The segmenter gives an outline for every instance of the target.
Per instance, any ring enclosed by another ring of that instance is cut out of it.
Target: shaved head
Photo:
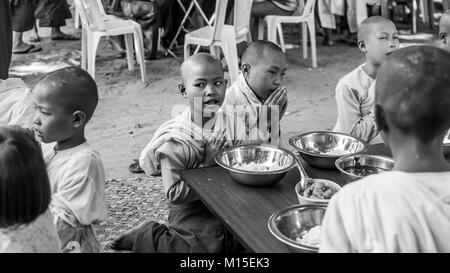
[[[246,63],[251,65],[255,65],[262,61],[267,59],[267,56],[280,56],[284,57],[284,54],[280,47],[274,43],[269,41],[259,40],[248,45],[244,52],[242,56],[241,62],[242,64]]]
[[[183,81],[187,81],[187,80],[194,71],[198,68],[202,69],[211,67],[216,69],[220,69],[223,75],[223,67],[221,61],[216,57],[210,54],[201,52],[201,53],[196,54],[191,56],[184,61],[181,66],[180,70]]]
[[[385,128],[385,124],[391,124],[405,133],[413,135],[426,144],[441,134],[450,127],[450,117],[449,113],[450,105],[450,53],[437,47],[421,46],[413,46],[401,49],[390,54],[387,60],[380,68],[377,77],[376,91],[377,121],[381,129]]]
[[[38,83],[35,88],[43,91],[50,101],[62,107],[66,112],[71,113],[78,111],[83,111],[86,115],[86,123],[92,117],[98,102],[98,92],[96,83],[89,73],[78,67],[67,67],[52,72],[44,76]]]
[[[376,27],[381,25],[392,25],[395,27],[394,23],[390,20],[384,17],[380,16],[371,16],[373,17],[366,18],[359,26],[357,35],[358,37],[358,41],[365,41],[369,35],[371,35]]]

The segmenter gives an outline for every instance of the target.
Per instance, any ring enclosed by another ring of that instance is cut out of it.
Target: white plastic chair
[[[307,0],[306,4],[300,3],[299,4],[300,7],[304,7],[301,15],[299,16],[291,15],[293,16],[280,16],[270,15],[265,17],[265,21],[267,25],[268,40],[272,42],[277,43],[277,31],[280,39],[280,45],[284,53],[286,49],[281,24],[286,23],[295,24],[302,23],[302,38],[303,58],[307,59],[308,55],[307,44],[308,34],[308,30],[309,30],[311,46],[312,60],[312,67],[317,68],[316,36],[315,35],[315,18],[314,11],[316,0]],[[259,30],[263,29],[263,22],[259,22]]]
[[[213,25],[204,27],[186,34],[185,36],[184,53],[185,59],[190,56],[190,45],[210,47],[211,54],[219,57],[219,52],[218,48],[221,48],[225,56],[228,65],[230,76],[230,82],[232,83],[238,79],[239,73],[239,69],[237,49],[237,44],[244,41],[248,43],[251,43],[250,24],[250,15],[253,2],[252,0],[235,0],[234,9],[234,25],[225,25],[226,9],[228,0],[219,0],[216,2],[215,17]]]
[[[140,65],[142,81],[146,83],[146,71],[143,40],[141,26],[132,20],[124,20],[118,17],[111,15],[106,15],[102,5],[101,0],[75,0],[79,10],[82,24],[82,60],[81,65],[83,69],[86,69],[95,80],[95,63],[96,53],[100,39],[104,36],[110,36],[125,35],[125,39],[128,65],[128,70],[134,70],[133,45],[133,38],[137,60]]]

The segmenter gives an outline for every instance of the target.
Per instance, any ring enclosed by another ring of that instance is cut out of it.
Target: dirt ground
[[[100,239],[105,242],[149,216],[164,222],[167,218],[167,205],[163,193],[160,178],[151,178],[130,173],[128,167],[150,140],[154,132],[163,121],[169,119],[174,109],[187,104],[187,100],[179,94],[176,87],[180,79],[179,62],[171,56],[146,62],[148,81],[145,85],[141,82],[139,68],[137,64],[134,71],[127,71],[126,59],[114,59],[115,52],[105,38],[101,42],[97,52],[96,67],[96,79],[99,89],[99,102],[96,112],[87,127],[87,138],[91,145],[101,153],[107,176],[107,192],[109,215],[107,219],[99,225],[98,231]],[[321,39],[318,38],[318,69],[311,69],[311,60],[301,58],[301,48],[288,49],[286,53],[289,69],[285,77],[285,85],[288,90],[289,105],[287,110],[290,114],[282,119],[282,146],[290,149],[287,140],[293,135],[312,130],[331,130],[336,121],[336,106],[334,98],[334,89],[339,78],[349,72],[364,61],[364,55],[356,48],[341,43],[331,47],[321,46]],[[14,55],[10,71],[10,77],[21,77],[32,88],[43,74],[68,65],[80,65],[81,41],[51,41],[49,37],[49,29],[39,29],[43,41],[38,44],[43,48],[41,52],[23,55]],[[414,42],[435,39],[435,35],[422,34],[415,36],[404,36],[403,45]],[[73,29],[73,20],[67,20],[68,25],[62,30],[80,36],[80,31]],[[30,34],[26,33],[24,37],[26,42]]]

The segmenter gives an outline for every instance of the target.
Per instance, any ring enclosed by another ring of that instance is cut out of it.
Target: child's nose
[[[34,116],[33,121],[34,124],[39,125],[40,125],[40,121],[38,113],[37,112]]]

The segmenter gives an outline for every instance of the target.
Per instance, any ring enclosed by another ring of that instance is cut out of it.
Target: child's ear
[[[241,70],[245,77],[246,75],[246,78],[249,74],[251,66],[247,63],[244,63],[243,65],[242,63]]]
[[[358,47],[361,52],[365,53],[367,52],[366,45],[364,40],[358,40]]]
[[[383,131],[388,132],[389,131],[389,127],[386,118],[385,113],[381,106],[377,104],[376,106],[375,104],[375,116],[376,122],[378,129]]]
[[[439,35],[439,39],[445,44],[447,44],[447,37],[448,33],[444,32],[440,32]]]
[[[179,92],[180,90],[181,95],[185,96],[187,95],[186,90],[186,88],[184,84],[183,83],[179,83],[178,86]]]
[[[78,127],[82,126],[86,124],[86,118],[87,118],[86,114],[82,111],[75,111],[72,116],[73,116],[73,127],[77,128]]]

